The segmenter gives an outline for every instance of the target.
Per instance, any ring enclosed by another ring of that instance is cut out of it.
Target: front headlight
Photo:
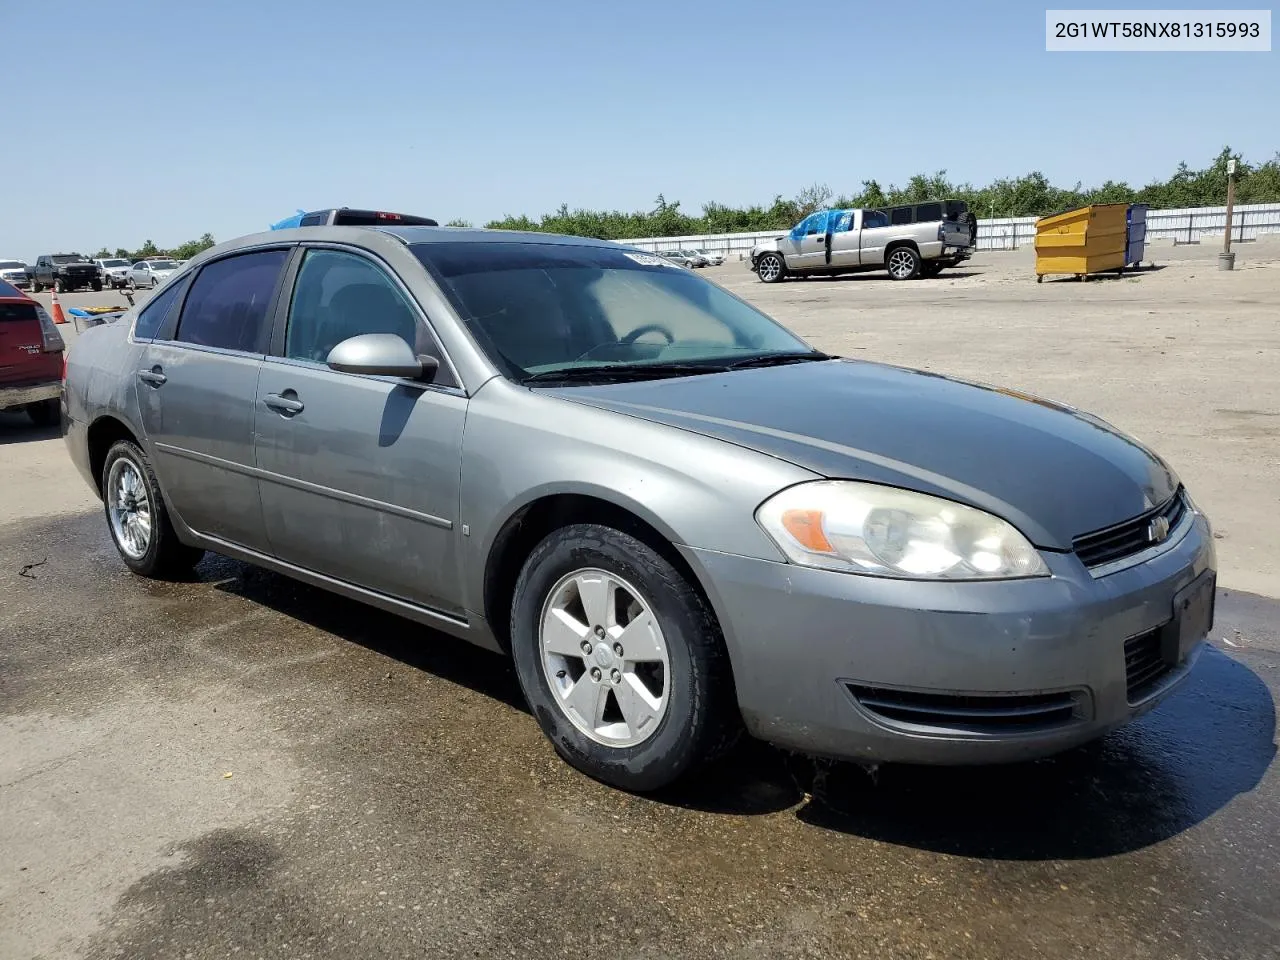
[[[816,481],[796,485],[777,494],[758,507],[756,519],[792,562],[808,566],[888,577],[929,580],[984,580],[1047,576],[1049,572],[1038,551],[1010,524],[985,512],[947,500],[897,488],[852,481]]]

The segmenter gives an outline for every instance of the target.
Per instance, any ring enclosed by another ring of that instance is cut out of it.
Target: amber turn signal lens
[[[782,525],[795,540],[808,550],[821,553],[835,553],[835,549],[827,539],[823,530],[823,511],[792,509],[784,512],[781,519]]]

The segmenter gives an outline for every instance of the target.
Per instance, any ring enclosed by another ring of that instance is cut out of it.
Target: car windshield
[[[550,379],[556,371],[608,367],[621,373],[624,367],[645,376],[644,367],[690,370],[779,358],[818,358],[822,355],[760,311],[716,285],[657,256],[620,248],[552,243],[494,242],[440,242],[411,244],[412,251],[435,277],[458,313],[493,362],[511,379]]]
[[[56,255],[51,257],[51,261],[56,264],[75,263],[83,262],[83,258],[77,255]]]
[[[128,266],[128,261],[124,259],[103,259],[101,262],[104,267]]]
[[[9,260],[11,261],[0,261],[0,270],[21,269],[26,266],[22,262]]]
[[[153,270],[173,270],[177,268],[177,263],[171,260],[155,260],[149,262]]]

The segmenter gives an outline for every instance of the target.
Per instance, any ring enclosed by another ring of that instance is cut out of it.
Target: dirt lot
[[[52,433],[0,416],[0,958],[316,957],[601,957],[614,958],[989,957],[1256,958],[1280,956],[1280,778],[1274,765],[1280,653],[1278,550],[1280,244],[1243,247],[1235,273],[1217,274],[1211,248],[1155,249],[1156,269],[1131,279],[1034,284],[1028,254],[992,254],[940,279],[897,285],[879,275],[763,286],[737,262],[712,272],[825,349],[997,382],[1084,406],[1147,441],[1168,458],[1218,525],[1223,588],[1211,646],[1187,687],[1158,710],[1094,747],[1045,762],[991,770],[887,770],[873,788],[853,769],[836,768],[816,796],[799,790],[784,756],[750,745],[705,777],[662,799],[631,798],[581,778],[557,759],[526,712],[507,662],[415,626],[253,568],[210,557],[191,584],[153,584],[128,575],[114,554],[99,509]],[[110,302],[112,294],[64,296],[63,305]]]

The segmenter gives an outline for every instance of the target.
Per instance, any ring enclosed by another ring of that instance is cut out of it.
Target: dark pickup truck
[[[50,287],[59,293],[72,291],[82,288],[91,288],[95,291],[101,291],[103,287],[101,272],[97,266],[79,254],[40,255],[34,265],[28,268],[32,291],[37,292]]]

